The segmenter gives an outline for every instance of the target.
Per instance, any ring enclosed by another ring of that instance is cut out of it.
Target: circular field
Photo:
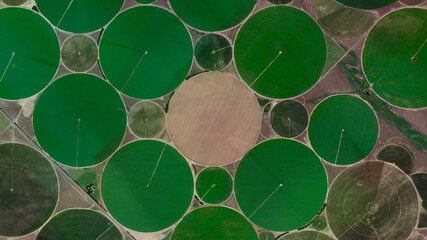
[[[37,151],[31,147],[26,145],[14,143],[0,144],[0,174],[1,178],[0,185],[0,236],[21,236],[32,232],[40,227],[47,221],[54,210],[58,199],[58,180],[55,172],[50,163]]]
[[[383,7],[387,5],[391,4],[397,0],[335,0],[338,2],[344,5],[356,8],[365,9],[374,9]]]
[[[315,231],[309,230],[302,230],[304,231],[295,232],[288,234],[287,234],[282,237],[278,239],[280,240],[333,240],[333,238],[323,233]]]
[[[230,62],[232,58],[232,49],[230,44],[226,38],[220,35],[214,34],[208,34],[199,39],[196,44],[195,49],[195,56],[198,63],[202,68],[207,69],[213,71],[219,71],[225,68]]]
[[[60,52],[58,39],[52,27],[39,15],[32,11],[21,8],[4,8],[0,10],[0,76],[0,98],[14,100],[30,97],[41,91],[51,81],[55,74],[59,65]]]
[[[194,240],[217,239],[234,239],[257,240],[258,236],[249,222],[241,215],[237,212],[229,208],[212,206],[213,207],[205,207],[197,209],[191,212],[186,216],[183,219],[177,226],[173,232],[171,240],[185,240],[190,239]]]
[[[170,102],[167,121],[169,133],[172,140],[180,151],[187,157],[196,162],[207,165],[213,165],[217,166],[233,162],[243,156],[255,143],[260,129],[261,119],[261,111],[259,105],[255,96],[245,84],[231,75],[217,72],[211,72],[197,75],[186,81],[182,85],[173,96]]]
[[[120,232],[115,225],[111,222],[102,214],[94,210],[78,209],[69,209],[56,214],[41,230],[36,239],[39,240],[85,240],[89,239],[106,240],[122,240],[123,238]]]
[[[401,0],[399,1],[407,5],[418,5],[424,2],[426,0]]]
[[[234,50],[235,59],[237,70],[244,81],[253,89],[258,93],[264,96],[272,98],[289,98],[302,94],[311,88],[317,81],[322,73],[326,58],[326,45],[324,36],[321,29],[309,15],[302,11],[292,7],[281,6],[267,8],[256,13],[248,19],[238,33],[236,38]]]
[[[397,168],[390,164],[378,161],[370,161],[361,163],[345,170],[335,179],[328,194],[326,213],[330,227],[335,236],[340,240],[367,239],[407,239],[417,224],[418,216],[418,196],[413,184],[408,176]]]
[[[201,200],[207,203],[213,204],[217,204],[222,202],[228,199],[232,191],[233,183],[230,174],[224,169],[217,167],[210,167],[212,168],[207,168],[200,172],[197,178],[196,183],[196,191]]]
[[[9,6],[18,6],[23,4],[27,2],[29,0],[3,0],[3,4],[4,3]]]
[[[284,139],[275,139],[263,142],[258,145],[249,151],[240,163],[236,172],[234,189],[237,201],[242,211],[251,221],[259,226],[272,231],[289,231],[303,226],[312,220],[317,213],[321,210],[325,200],[327,189],[327,179],[325,170],[321,162],[314,152],[304,145],[296,141]]]
[[[268,0],[270,3],[275,4],[287,4],[291,2],[293,0]]]
[[[136,2],[144,4],[149,4],[154,2],[157,0],[136,0]]]
[[[35,0],[38,8],[43,15],[56,27],[67,32],[80,33],[91,32],[99,29],[103,27],[119,12],[123,5],[124,0],[87,0],[83,1],[77,0],[57,0],[53,1],[47,0]]]
[[[207,0],[203,1],[191,0],[175,0],[170,2],[173,9],[182,20],[192,27],[204,31],[219,31],[228,29],[237,25],[248,16],[256,4],[256,0],[236,0],[232,1],[224,0]]]
[[[308,131],[309,138],[312,146],[319,156],[330,163],[340,165],[346,165],[354,163],[365,158],[372,150],[377,140],[379,130],[376,116],[371,107],[361,99],[348,95],[337,95],[325,99],[316,107],[311,116]]]
[[[363,69],[367,79],[372,85],[373,90],[382,98],[389,103],[402,108],[418,108],[427,107],[427,71],[424,70],[427,63],[427,30],[427,10],[416,8],[406,8],[392,12],[381,19],[372,29],[367,38],[364,46],[362,59]]]
[[[155,232],[166,228],[172,225],[180,219],[185,213],[190,205],[193,195],[193,191],[194,185],[192,173],[188,164],[178,151],[166,143],[152,140],[143,140],[130,143],[126,145],[117,151],[108,162],[104,170],[102,178],[102,194],[103,200],[111,215],[124,226],[133,230],[143,232]]]
[[[75,167],[85,167],[94,165],[100,163],[113,153],[120,144],[123,138],[126,128],[126,117],[125,108],[119,94],[107,83],[103,80],[93,75],[85,74],[70,74],[60,78],[54,82],[45,90],[37,101],[34,109],[33,118],[34,131],[39,143],[48,154],[57,161],[68,166]]]
[[[67,68],[72,71],[77,72],[84,72],[90,70],[96,64],[98,57],[98,49],[96,44],[94,40],[88,36],[82,35],[73,35],[65,40],[61,50],[61,57],[62,61]]]
[[[324,230],[325,228],[326,230],[327,225],[327,221],[325,216],[316,216],[313,220],[312,225],[313,229],[320,231]]]
[[[143,101],[138,103],[137,103],[130,109],[129,116],[129,126],[133,133],[142,138],[152,138],[158,135],[165,127],[166,116],[163,110],[160,106],[153,102],[147,101]]]
[[[287,101],[283,101],[274,106],[271,112],[270,118],[270,122],[273,129],[276,133],[283,137],[294,137],[300,135],[306,128],[308,124],[308,113],[305,107],[300,103],[296,101],[288,100]]]
[[[401,169],[406,173],[409,174],[412,172],[414,165],[414,161],[412,155],[407,148],[403,147],[404,146],[394,144],[390,144],[381,149],[377,154],[376,157],[377,160],[380,160],[395,164],[397,166]]]
[[[167,11],[157,7],[147,6],[142,6],[129,9],[121,13],[112,21],[103,34],[100,43],[100,61],[104,72],[107,78],[118,90],[127,95],[134,98],[151,99],[163,96],[169,93],[178,87],[186,77],[192,64],[193,56],[193,48],[191,39],[187,29],[176,16]]]

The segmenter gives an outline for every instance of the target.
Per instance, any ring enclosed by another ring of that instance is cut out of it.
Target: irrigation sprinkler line
[[[61,17],[59,21],[56,26],[57,27],[60,25],[64,17],[68,11],[72,4],[74,0],[71,0],[65,11]]]
[[[160,161],[163,155],[164,151],[166,147],[166,143],[165,143],[160,155],[158,159],[155,167],[152,174],[148,184],[146,185],[147,189],[150,185],[155,174]]]
[[[281,51],[279,51],[277,55],[275,57],[262,72],[258,76],[250,85],[249,87],[253,87],[252,86],[264,73],[275,61],[283,52]]]
[[[139,61],[135,67],[134,68],[130,75],[121,89],[120,92],[124,91],[123,90],[127,85],[129,81],[132,77],[136,71],[143,59],[148,53],[148,51],[145,51],[143,55],[141,57]]]
[[[214,50],[213,49],[212,54],[214,54],[219,51],[221,51],[227,48],[228,48],[232,47],[229,45],[228,46],[220,48],[216,50]]]
[[[337,235],[337,239],[341,239],[339,238],[341,237],[356,225],[362,218],[366,217],[369,213],[370,212],[367,212],[358,219],[348,228],[341,234],[338,236]]]
[[[345,130],[343,128],[340,135],[340,138],[338,146],[335,160],[334,164],[338,163],[337,162],[338,157],[340,149],[340,147],[342,139],[343,134]]]
[[[213,184],[206,192],[201,198],[200,200],[203,200],[204,198],[211,190],[213,188],[217,185],[215,184]]]
[[[411,57],[411,61],[413,61],[417,55],[423,47],[425,44],[427,40],[427,38],[426,38],[423,43],[414,55],[414,56]]]
[[[1,83],[11,63],[15,55],[15,52],[12,52],[11,57],[9,60],[9,61],[4,71],[3,72],[3,73],[0,79],[0,83]]]
[[[77,127],[77,134],[76,149],[76,167],[78,167],[78,162],[79,146],[79,141],[80,137],[79,139],[80,131],[80,124],[81,120],[79,117]]]
[[[265,204],[277,191],[277,190],[283,186],[283,184],[279,184],[279,185],[267,198],[267,200],[266,198],[256,210],[255,208],[255,211],[247,218],[249,219]]]
[[[102,236],[115,225],[112,224],[110,227],[105,230],[102,234],[98,236],[95,240],[97,240]]]

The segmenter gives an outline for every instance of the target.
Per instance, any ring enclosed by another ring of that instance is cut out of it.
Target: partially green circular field
[[[340,165],[346,165],[354,163],[365,158],[372,150],[377,140],[379,130],[378,123],[375,113],[369,105],[359,98],[348,95],[337,95],[325,99],[316,107],[311,116],[308,131],[308,135],[312,146],[319,156],[330,163]]]
[[[392,144],[386,146],[379,151],[376,156],[376,159],[392,163],[399,167],[401,169],[406,173],[409,174],[412,172],[414,165],[414,160],[412,156],[412,155],[408,149],[400,145]]]
[[[21,8],[4,8],[0,10],[0,76],[0,98],[12,100],[16,100],[26,98],[36,94],[46,87],[56,73],[59,63],[60,53],[59,46],[59,42],[53,28],[39,15],[33,11]]]
[[[49,155],[57,161],[68,166],[75,167],[85,167],[94,165],[100,163],[113,153],[122,141],[126,128],[126,114],[124,105],[118,93],[107,83],[103,80],[93,75],[85,74],[69,74],[58,79],[49,86],[41,95],[37,101],[34,109],[33,118],[34,131],[38,142]]]
[[[166,116],[163,110],[160,106],[153,102],[147,101],[143,101],[135,104],[130,110],[128,119],[129,123],[129,126],[133,133],[140,137],[145,138],[152,138],[156,136],[165,128]]]
[[[232,58],[232,49],[230,44],[226,38],[220,35],[214,34],[209,34],[200,38],[197,42],[195,48],[195,57],[199,65],[203,68],[213,71],[219,71],[226,67],[230,62]]]
[[[312,18],[306,13],[293,7],[281,6],[265,8],[251,16],[244,24],[238,33],[235,41],[234,54],[237,69],[242,79],[254,90],[261,95],[272,98],[289,98],[302,94],[311,88],[318,80],[322,72],[326,59],[326,45],[324,36],[322,30]]]
[[[162,230],[172,225],[180,219],[185,213],[189,207],[193,196],[193,191],[194,185],[192,173],[190,168],[184,157],[180,155],[178,151],[166,143],[152,140],[143,140],[130,143],[126,145],[117,151],[108,162],[103,173],[101,185],[103,201],[112,216],[124,226],[133,230],[143,232],[153,232]]]
[[[229,198],[232,191],[233,183],[230,174],[226,170],[219,167],[211,167],[205,169],[199,173],[196,182],[196,191],[201,200],[207,203],[213,204],[217,204],[224,201]]]
[[[288,234],[287,234],[282,237],[278,239],[280,240],[333,240],[333,238],[321,232],[314,231],[310,230],[302,230],[304,231],[295,232]]]
[[[303,226],[312,220],[315,215],[321,210],[325,200],[327,189],[327,179],[325,170],[321,162],[314,152],[304,145],[294,140],[282,139],[275,139],[263,142],[256,146],[248,152],[239,165],[236,173],[234,189],[237,201],[241,210],[251,221],[259,226],[272,231],[289,231]]]
[[[84,35],[73,35],[65,40],[62,46],[61,51],[61,57],[62,61],[67,68],[72,71],[79,72],[84,72],[90,70],[96,64],[98,57],[98,50],[97,46],[95,42],[92,38]]]
[[[29,0],[3,0],[3,3],[7,4],[5,5],[14,6],[18,6],[23,4],[27,2]]]
[[[193,58],[193,49],[192,42],[188,30],[176,16],[165,10],[157,7],[149,6],[140,6],[125,11],[120,14],[112,21],[103,34],[100,43],[100,62],[103,70],[107,78],[118,90],[127,95],[134,98],[151,99],[163,96],[174,90],[184,81],[191,67]]]
[[[43,15],[56,27],[62,30],[75,33],[82,33],[95,31],[103,27],[119,12],[123,5],[124,0],[57,0],[53,1],[47,0],[35,0],[38,8]]]
[[[369,34],[365,42],[362,59],[363,69],[367,79],[372,85],[373,90],[382,98],[389,103],[402,108],[418,108],[427,107],[427,71],[424,70],[427,63],[427,10],[418,8],[404,8],[390,13],[381,19],[373,28]]]
[[[308,118],[309,118],[307,110],[302,104],[296,101],[291,100],[287,100],[281,102],[274,106],[271,112],[270,118],[270,122],[273,129],[276,133],[283,137],[294,137],[300,135],[306,128],[308,124]]]
[[[383,7],[387,5],[391,4],[397,0],[336,0],[344,5],[356,8],[365,9],[374,9]]]
[[[197,209],[191,212],[186,216],[183,219],[177,226],[173,232],[171,239],[176,240],[186,240],[190,239],[195,240],[220,239],[251,240],[257,240],[258,236],[249,222],[241,215],[237,212],[231,209],[223,207],[218,207],[205,207]]]
[[[90,239],[103,240],[122,240],[123,238],[121,233],[115,225],[111,222],[102,214],[94,210],[82,209],[69,209],[55,215],[42,229],[37,236],[36,240],[86,240]]]
[[[248,16],[256,4],[256,0],[235,0],[231,1],[227,0],[206,0],[202,1],[194,0],[174,0],[169,2],[173,9],[182,20],[192,27],[204,31],[219,31],[228,29],[237,25]]]
[[[275,237],[273,233],[268,231],[262,231],[259,235],[259,240],[275,240]]]
[[[47,221],[54,210],[58,199],[58,180],[55,171],[51,165],[38,151],[31,147],[23,144],[13,143],[0,144],[0,174],[1,178],[0,185],[0,236],[21,236],[32,232],[40,227]]]

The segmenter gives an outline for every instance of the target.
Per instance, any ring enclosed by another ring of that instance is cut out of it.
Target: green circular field
[[[312,220],[317,213],[321,210],[325,200],[327,189],[327,178],[325,170],[321,162],[314,152],[304,145],[294,140],[282,139],[275,139],[260,143],[247,153],[240,163],[236,172],[234,189],[237,201],[240,208],[243,212],[252,222],[261,227],[273,231],[289,231],[303,226]]]
[[[18,6],[23,4],[27,2],[29,0],[3,0],[3,3],[7,4],[5,5],[14,6]]]
[[[58,180],[55,171],[51,165],[38,151],[31,147],[23,144],[13,143],[0,144],[0,174],[1,178],[0,185],[0,236],[21,236],[32,232],[42,226],[49,218],[55,209],[58,198]]]
[[[196,182],[196,191],[201,200],[207,203],[213,204],[217,204],[222,202],[228,199],[232,191],[233,185],[232,179],[230,174],[226,170],[219,167],[211,167],[205,169],[199,173]]]
[[[190,168],[184,157],[180,155],[178,151],[166,143],[153,140],[143,140],[130,143],[126,145],[117,151],[108,162],[103,173],[101,187],[103,200],[111,215],[124,226],[133,230],[143,232],[153,232],[162,230],[172,225],[180,219],[185,213],[189,207],[193,196],[194,183],[192,173]]]
[[[407,148],[400,145],[393,144],[389,144],[381,149],[376,155],[376,159],[388,162],[394,164],[401,169],[406,173],[409,174],[412,172],[414,165],[414,161],[413,157],[411,153]]]
[[[58,79],[49,86],[41,95],[37,101],[34,109],[33,118],[34,131],[38,142],[49,155],[57,161],[68,166],[75,167],[85,167],[94,165],[100,163],[112,154],[120,144],[123,138],[126,128],[126,114],[124,105],[118,93],[107,83],[103,80],[93,75],[85,74],[69,74]]]
[[[275,237],[273,233],[271,232],[266,231],[262,231],[259,235],[259,240],[275,240]]]
[[[344,5],[356,8],[365,9],[374,9],[383,7],[387,5],[391,4],[397,0],[335,0],[338,2],[343,4]]]
[[[321,29],[313,19],[306,13],[293,7],[281,6],[267,8],[258,12],[249,18],[244,24],[238,33],[235,41],[234,54],[237,69],[242,79],[254,90],[261,95],[272,98],[290,98],[302,94],[311,88],[318,80],[322,72],[326,59],[326,45],[324,36]]]
[[[198,63],[202,68],[213,71],[219,71],[225,68],[230,62],[232,58],[232,49],[230,44],[226,38],[220,35],[214,34],[208,34],[199,39],[196,44],[195,49],[195,57]]]
[[[270,122],[273,129],[276,133],[283,137],[287,137],[288,138],[297,136],[301,134],[306,128],[308,124],[308,120],[309,116],[306,108],[299,102],[291,100],[287,100],[281,102],[274,106],[271,112],[270,118]]]
[[[56,73],[59,65],[60,55],[59,42],[53,29],[41,16],[34,12],[23,8],[4,8],[0,10],[0,76],[0,98],[11,100],[16,100],[26,98],[36,94],[46,87]]]
[[[326,230],[327,225],[327,221],[325,216],[316,216],[313,220],[312,225],[313,229],[320,231],[324,230],[325,228]]]
[[[295,232],[287,234],[280,238],[278,239],[281,240],[333,240],[333,238],[323,233],[315,231],[309,230],[302,230],[304,231]]]
[[[123,5],[124,0],[57,0],[53,1],[49,0],[35,0],[37,6],[39,10],[52,24],[54,26],[64,31],[76,33],[83,33],[95,31],[103,27],[119,12]]]
[[[160,106],[153,102],[147,101],[137,102],[130,110],[128,119],[129,123],[129,126],[133,133],[140,137],[145,138],[152,138],[156,136],[165,128],[166,116],[163,110]]]
[[[369,34],[365,42],[362,59],[363,69],[367,79],[372,85],[373,90],[382,98],[389,103],[396,106],[404,108],[420,108],[427,107],[427,71],[424,70],[427,63],[427,26],[427,10],[418,8],[405,8],[390,13],[381,19],[373,28]]]
[[[123,238],[121,233],[115,225],[107,218],[102,214],[94,210],[80,209],[68,209],[57,214],[45,225],[37,236],[36,240],[86,240],[90,239],[97,240],[122,240]]]
[[[228,29],[237,25],[248,16],[255,6],[257,0],[235,0],[231,1],[227,0],[206,0],[202,1],[194,0],[174,0],[169,2],[173,9],[182,20],[192,27],[204,31],[219,31]]]
[[[157,0],[136,0],[136,2],[144,4],[149,4],[154,2]]]
[[[77,72],[84,72],[89,70],[94,67],[97,61],[98,57],[98,49],[95,41],[91,38],[87,36],[83,35],[73,35],[65,40],[62,46],[61,51],[61,57],[62,61],[67,68],[72,71]]]
[[[375,113],[369,105],[359,98],[348,95],[336,95],[325,99],[316,107],[311,116],[308,131],[308,135],[312,146],[319,156],[330,163],[338,165],[345,165],[352,164],[365,158],[372,150],[376,143],[379,131],[378,126],[378,122]]]
[[[169,12],[158,7],[146,6],[142,6],[129,9],[121,13],[112,21],[103,34],[100,43],[100,62],[103,70],[107,78],[117,90],[133,98],[151,99],[163,96],[174,90],[184,81],[191,67],[193,58],[193,48],[191,39],[188,30],[176,16]]]
[[[291,2],[293,0],[268,0],[270,3],[275,4],[287,4]]]
[[[195,240],[220,239],[258,240],[258,236],[251,224],[241,215],[237,212],[231,209],[223,207],[211,206],[213,207],[205,207],[197,209],[191,212],[182,219],[173,232],[171,239],[176,240],[186,240],[190,239]]]

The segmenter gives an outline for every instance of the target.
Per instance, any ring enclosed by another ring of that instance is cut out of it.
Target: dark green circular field
[[[326,59],[326,45],[324,36],[322,30],[312,18],[306,13],[293,7],[281,6],[265,8],[256,13],[247,20],[237,34],[235,42],[234,52],[236,67],[242,79],[254,90],[261,95],[272,98],[290,98],[302,94],[311,88],[318,80],[322,72]]]
[[[362,59],[363,69],[367,79],[372,85],[373,90],[382,98],[389,103],[398,107],[407,108],[420,108],[427,107],[427,71],[424,70],[427,63],[427,30],[427,10],[418,8],[404,8],[390,13],[382,18],[373,28],[369,34],[365,42]]]
[[[157,0],[137,0],[135,1],[143,4],[149,4],[154,2]]]
[[[321,232],[319,232],[311,230],[302,230],[304,231],[294,232],[290,233],[283,236],[284,237],[279,238],[279,240],[333,240],[333,238]]]
[[[320,160],[311,149],[296,141],[285,139],[275,139],[260,143],[247,153],[240,163],[236,172],[234,189],[237,201],[240,208],[249,220],[261,227],[273,231],[289,231],[301,227],[310,222],[321,209],[325,201],[327,189],[327,179],[325,170]]]
[[[193,48],[191,39],[188,31],[181,21],[173,14],[161,8],[149,6],[142,6],[129,9],[118,15],[109,25],[103,34],[100,43],[100,62],[105,75],[115,88],[121,92],[131,97],[145,99],[151,99],[163,96],[173,91],[184,81],[191,67],[193,58]]]
[[[97,240],[122,240],[123,238],[121,233],[115,225],[111,222],[102,214],[94,210],[82,209],[68,209],[57,214],[44,226],[37,236],[36,240],[86,240],[90,239]]]
[[[251,224],[241,215],[237,212],[231,209],[223,207],[211,206],[213,207],[205,207],[194,210],[184,217],[174,230],[171,239],[176,240],[186,240],[190,239],[195,240],[220,239],[247,240],[257,240],[258,236]]]
[[[53,1],[47,0],[35,0],[38,8],[43,15],[56,27],[67,32],[80,33],[92,32],[103,27],[119,12],[123,5],[124,0],[86,0],[82,1],[78,0],[57,0]]]
[[[189,207],[193,196],[194,185],[192,172],[184,157],[180,155],[178,151],[166,143],[153,140],[143,140],[130,143],[118,150],[107,163],[102,176],[101,188],[103,200],[111,215],[124,226],[133,230],[143,232],[154,232],[162,230],[172,225],[180,219],[185,213]]]
[[[268,0],[270,3],[275,4],[287,4],[291,2],[293,0]]]
[[[211,167],[205,169],[199,173],[196,182],[196,191],[201,200],[207,203],[213,204],[217,204],[222,202],[228,199],[232,191],[233,186],[233,182],[230,174],[225,169],[218,167]]]
[[[160,106],[153,102],[147,101],[143,101],[137,103],[130,109],[128,118],[129,126],[133,133],[142,138],[152,138],[156,136],[165,128],[166,116],[163,110]]]
[[[307,110],[302,104],[296,101],[291,100],[287,100],[281,102],[274,106],[271,111],[270,120],[271,125],[274,131],[280,136],[289,138],[297,136],[301,134],[306,128],[308,124],[308,118],[309,118]]]
[[[378,160],[389,162],[394,164],[404,171],[405,173],[409,174],[412,172],[414,165],[414,160],[412,155],[408,149],[407,148],[400,145],[392,144],[391,144],[384,147],[377,153],[376,158]]]
[[[48,85],[56,73],[59,64],[60,56],[59,42],[54,30],[42,17],[33,11],[21,8],[4,8],[0,10],[0,76],[0,98],[12,100],[16,100],[26,98],[34,95],[39,92]]]
[[[213,71],[219,71],[226,67],[230,62],[232,58],[232,48],[228,40],[224,37],[220,35],[214,34],[209,34],[200,38],[197,42],[195,48],[194,54],[197,61],[200,66],[205,69]]]
[[[67,68],[72,71],[77,72],[84,72],[90,70],[96,64],[98,57],[98,50],[97,46],[95,42],[92,38],[84,35],[74,35],[65,40],[62,46],[61,51],[61,57],[62,61]]]
[[[35,149],[27,145],[15,143],[0,144],[0,174],[1,178],[0,185],[0,236],[21,236],[32,232],[42,226],[49,218],[55,209],[58,198],[58,180],[55,171],[49,162]]]
[[[355,8],[366,9],[374,9],[383,7],[387,5],[391,4],[397,0],[335,0],[342,4],[348,6]]]
[[[377,118],[373,110],[369,105],[359,98],[348,95],[336,95],[325,99],[315,108],[311,116],[308,131],[309,138],[312,146],[319,156],[330,163],[340,165],[346,165],[354,163],[365,158],[372,150],[376,143],[379,131]]]
[[[69,74],[58,79],[49,86],[41,95],[37,101],[34,109],[33,118],[34,131],[38,142],[49,155],[57,161],[68,166],[75,167],[85,167],[94,165],[100,163],[113,153],[120,144],[123,138],[126,128],[126,114],[124,105],[119,95],[113,87],[103,80],[93,75],[85,74]]]
[[[23,4],[27,2],[29,0],[3,0],[3,3],[7,4],[5,5],[14,6],[18,6]]]

